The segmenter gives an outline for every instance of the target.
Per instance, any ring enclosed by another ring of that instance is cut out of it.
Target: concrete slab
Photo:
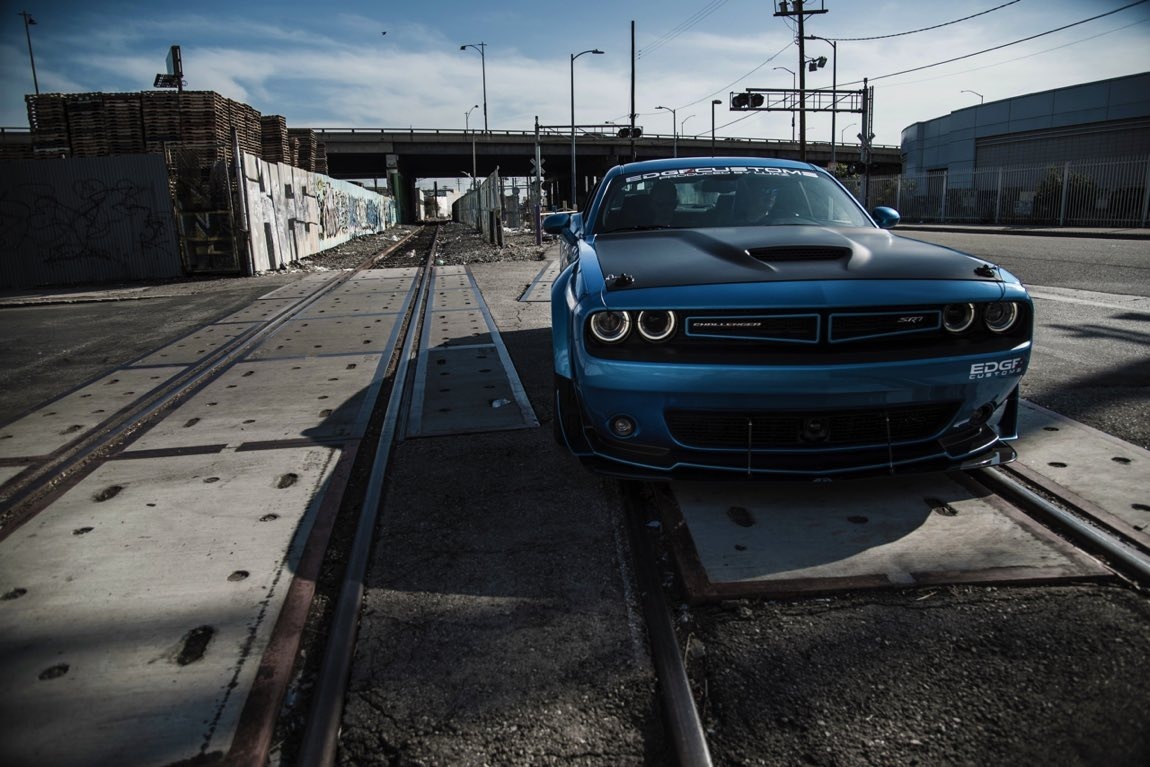
[[[560,272],[558,259],[553,259],[543,267],[524,293],[518,300],[522,302],[550,302],[551,289]]]
[[[0,583],[4,592],[23,588],[21,596],[0,601],[0,687],[4,692],[4,763],[15,765],[170,764],[228,750],[243,706],[312,521],[318,492],[330,478],[339,450],[312,446],[214,456],[203,455],[112,461],[105,464],[0,544]]]
[[[959,475],[924,475],[915,477],[821,484],[672,483],[672,489],[682,520],[670,520],[671,529],[686,533],[683,565],[688,587],[697,598],[794,593],[857,587],[905,586],[938,583],[1029,581],[1100,576],[1108,572],[1098,564]]]
[[[261,296],[261,300],[272,299],[283,299],[300,298],[311,294],[325,285],[343,276],[343,272],[321,272],[307,275],[292,283],[279,288]]]
[[[343,317],[300,319],[287,321],[246,357],[250,360],[263,360],[313,357],[323,355],[341,355],[363,353],[382,353],[392,348],[400,314],[394,313],[366,315],[361,317]]]
[[[305,319],[339,317],[394,313],[402,311],[410,292],[409,290],[396,290],[349,293],[337,295],[329,294],[312,303],[297,315],[297,319]]]
[[[1059,495],[1145,545],[1150,547],[1150,451],[1131,444],[1029,402],[1023,402],[1020,411],[1020,438],[1013,444],[1020,457],[1006,468],[1023,477],[1060,488]]]
[[[424,315],[422,336],[406,433],[408,437],[433,436],[536,427],[538,422],[477,285],[466,266],[434,267],[430,299]]]
[[[133,366],[177,365],[188,365],[192,364],[256,326],[257,322],[242,322],[235,321],[222,324],[214,324],[200,328],[188,335],[132,363]]]
[[[219,320],[216,324],[222,324],[234,322],[260,322],[265,321],[297,302],[298,298],[283,298],[269,299],[265,298],[253,302],[247,306]]]
[[[0,428],[0,458],[16,458],[48,455],[77,439],[123,408],[130,405],[183,370],[183,366],[118,369],[60,398],[41,407],[24,417]]]
[[[381,361],[388,359],[376,353],[279,361],[251,361],[238,363],[179,407],[130,446],[130,451],[161,450],[209,445],[240,446],[244,444],[304,439],[317,440],[346,439],[360,437],[370,414],[370,405],[379,383]]]

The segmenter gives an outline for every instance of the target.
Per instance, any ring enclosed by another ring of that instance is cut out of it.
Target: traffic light
[[[731,110],[743,110],[761,107],[764,102],[764,98],[762,94],[756,93],[738,93],[731,96]]]
[[[813,72],[824,67],[827,63],[827,59],[824,55],[819,57],[810,59],[808,62],[808,71]]]
[[[632,128],[624,127],[619,129],[617,135],[621,138],[639,138],[642,134],[642,128],[638,127]]]

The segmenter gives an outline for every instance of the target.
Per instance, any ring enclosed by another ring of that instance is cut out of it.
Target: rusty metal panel
[[[0,162],[0,288],[27,288],[39,286],[161,279],[181,276],[182,269],[164,158],[157,154],[47,160],[17,160]]]

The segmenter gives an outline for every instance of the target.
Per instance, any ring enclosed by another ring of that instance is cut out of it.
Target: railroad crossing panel
[[[466,266],[434,267],[428,303],[425,311],[410,412],[405,435],[412,437],[456,434],[535,427],[538,421],[475,281]]]
[[[0,619],[0,682],[5,698],[4,752],[11,764],[174,764],[200,753],[227,752],[315,515],[321,491],[331,476],[340,450],[322,445],[219,455],[191,455],[108,461],[0,544],[0,582],[23,589],[21,596],[5,600]]]
[[[680,532],[679,556],[689,590],[699,599],[740,596],[765,596],[870,587],[913,586],[936,584],[1055,580],[1107,575],[1105,568],[959,474],[928,474],[912,476],[826,483],[674,483],[672,487],[679,517],[668,520],[670,530]]]
[[[182,371],[184,367],[167,367],[123,368],[112,372],[41,407],[29,414],[0,428],[0,458],[7,459],[48,455],[79,438],[120,410],[130,405]]]

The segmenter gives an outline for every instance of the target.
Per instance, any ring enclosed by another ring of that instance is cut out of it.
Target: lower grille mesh
[[[950,422],[957,409],[956,403],[937,403],[928,405],[897,406],[884,410],[840,411],[721,413],[702,411],[668,411],[665,416],[668,427],[673,437],[682,444],[702,448],[742,450],[749,447],[753,449],[808,447],[881,445],[887,443],[887,418],[891,442],[901,442],[928,439],[936,434]]]

